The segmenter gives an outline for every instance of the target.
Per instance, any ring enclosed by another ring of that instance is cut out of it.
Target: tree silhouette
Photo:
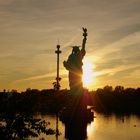
[[[0,117],[0,121],[2,122],[0,126],[0,133],[1,139],[6,140],[23,140],[30,137],[39,137],[37,136],[41,133],[45,133],[46,135],[55,134],[55,131],[51,129],[48,128],[49,122],[45,122],[44,120],[38,119],[33,118],[33,116],[28,114],[15,114],[11,113],[13,114],[1,114]]]

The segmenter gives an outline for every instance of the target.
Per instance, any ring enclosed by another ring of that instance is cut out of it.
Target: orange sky
[[[94,89],[108,85],[116,86],[117,85],[122,85],[126,87],[138,87],[140,84],[140,17],[140,0],[119,0],[115,1],[111,0],[60,0],[62,1],[54,0],[8,0],[4,1],[0,0],[0,35],[1,33],[0,42],[0,89],[13,89],[24,90],[27,88],[36,88],[41,89],[48,88],[52,88],[52,82],[54,82],[56,74],[55,72],[56,68],[56,55],[54,52],[59,38],[62,51],[60,63],[60,72],[62,79],[61,84],[63,88],[68,88],[67,72],[61,63],[66,60],[71,51],[70,45],[81,45],[82,41],[82,32],[81,27],[87,27],[89,35],[86,46],[87,53],[84,60],[86,63],[90,63],[94,65],[93,71],[95,79],[90,89]]]

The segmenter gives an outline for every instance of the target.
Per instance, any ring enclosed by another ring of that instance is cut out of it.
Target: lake
[[[59,130],[61,133],[61,134],[57,139],[55,135],[52,135],[48,136],[42,135],[38,138],[33,139],[36,140],[38,140],[43,137],[46,139],[44,140],[68,140],[70,139],[66,139],[65,136],[67,137],[72,133],[68,131],[71,130],[77,131],[78,128],[79,130],[79,134],[78,133],[74,135],[81,135],[83,134],[83,138],[78,140],[80,140],[122,140],[139,140],[140,138],[140,117],[137,116],[132,114],[123,116],[124,115],[117,115],[113,114],[109,115],[99,114],[101,113],[94,112],[95,119],[90,123],[88,124],[76,123],[78,124],[69,125],[63,124],[59,119],[58,126]],[[44,116],[39,115],[38,117],[40,117],[45,120],[50,122],[50,128],[56,129],[56,118],[55,116],[47,115],[42,115]],[[72,138],[69,140],[77,140],[77,139]],[[84,138],[86,134],[87,138]]]

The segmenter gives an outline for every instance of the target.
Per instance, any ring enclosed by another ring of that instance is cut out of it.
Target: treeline
[[[53,89],[44,90],[32,89],[27,89],[26,91],[18,93],[15,89],[10,92],[5,91],[1,92],[0,93],[0,112],[23,112],[38,113],[36,112],[45,113],[54,113],[58,112],[69,103],[72,97],[69,92],[68,90],[62,90],[58,92]],[[140,88],[135,88],[137,89],[131,88],[125,88],[121,86],[117,86],[113,89],[112,86],[105,86],[104,88],[100,88],[95,91],[88,92],[88,90],[84,90],[83,98],[86,104],[89,105],[93,106],[96,111],[103,112],[112,113],[110,112],[125,113],[140,113]]]
[[[41,91],[37,89],[28,89],[25,91],[20,93],[15,90],[10,91],[12,92],[7,91],[9,92],[3,91],[5,92],[0,92],[0,112],[19,112],[36,113],[55,113],[59,110],[61,109],[64,104],[67,93],[67,90],[62,90],[58,93],[56,93],[56,91],[52,89],[45,90],[41,90]]]
[[[118,113],[133,113],[140,114],[140,88],[135,88],[137,89],[131,88],[125,88],[122,86],[116,86],[113,90],[112,86],[106,86],[102,89],[98,89],[94,92],[91,92],[91,96],[92,102],[91,100],[91,105],[94,105],[96,110],[101,112],[105,112],[109,113],[113,112]]]

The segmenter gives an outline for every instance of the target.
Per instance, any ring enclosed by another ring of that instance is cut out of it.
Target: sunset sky
[[[68,88],[67,72],[63,66],[63,61],[66,60],[71,51],[71,45],[81,45],[83,37],[82,36],[82,27],[86,27],[88,30],[88,38],[86,46],[86,50],[87,52],[84,60],[84,64],[89,63],[93,65],[93,69],[94,79],[90,89],[94,89],[108,85],[116,86],[117,85],[121,85],[127,87],[136,87],[140,86],[140,0],[0,0],[0,78],[0,90],[7,89],[16,89],[20,91],[29,88],[35,88],[40,89],[51,88],[56,76],[56,56],[55,52],[58,39],[61,46],[62,53],[60,57],[60,74],[62,78],[61,84],[63,88]]]

